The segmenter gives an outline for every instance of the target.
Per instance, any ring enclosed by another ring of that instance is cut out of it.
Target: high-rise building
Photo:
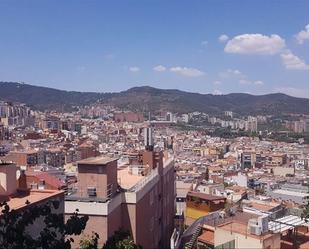
[[[151,127],[147,127],[145,128],[144,129],[144,145],[147,151],[148,150],[153,150],[153,142],[152,129]]]
[[[245,129],[246,131],[255,132],[257,131],[257,119],[256,117],[248,116],[248,120],[245,123]]]

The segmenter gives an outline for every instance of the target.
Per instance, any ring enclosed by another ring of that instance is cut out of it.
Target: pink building
[[[53,212],[59,214],[64,214],[64,191],[54,190],[31,190],[27,188],[26,177],[23,172],[18,169],[14,163],[10,163],[4,162],[0,160],[0,202],[6,201],[10,208],[21,212],[26,209],[32,206],[43,205],[50,201],[59,201],[59,209],[52,209]],[[27,232],[30,236],[34,237],[40,233],[44,229],[45,225],[40,218],[37,218],[32,225],[27,227]],[[27,201],[30,204],[26,204]],[[1,214],[0,217],[1,220]]]
[[[80,214],[86,214],[90,217],[84,233],[91,234],[93,230],[98,233],[100,237],[99,244],[101,245],[120,228],[130,231],[136,244],[140,245],[144,248],[168,248],[170,239],[174,226],[175,202],[175,188],[174,163],[172,158],[162,152],[144,151],[136,155],[135,161],[131,159],[131,164],[117,166],[117,159],[102,157],[91,158],[83,160],[78,163],[78,184],[75,190],[66,196],[65,205],[65,212],[68,216],[78,209]],[[78,243],[79,238],[75,238],[75,243]]]

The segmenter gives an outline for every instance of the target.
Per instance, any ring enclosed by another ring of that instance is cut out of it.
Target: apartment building
[[[59,214],[64,214],[64,191],[56,190],[41,190],[39,189],[31,190],[27,187],[26,178],[23,172],[13,163],[4,162],[0,160],[0,202],[6,202],[10,208],[20,212],[32,206],[43,205],[50,201],[59,201],[59,207],[60,208],[56,209],[51,206],[52,212]],[[35,237],[37,235],[44,229],[45,225],[38,217],[33,223],[33,224],[27,227],[27,233],[31,236]],[[0,217],[1,220],[1,214]]]
[[[117,165],[117,158],[100,157],[88,158],[77,163],[78,173],[78,182],[75,188],[66,196],[65,203],[65,214],[68,216],[78,209],[81,215],[86,214],[90,217],[84,233],[91,234],[93,230],[100,235],[99,245],[101,245],[120,228],[130,231],[136,244],[140,245],[144,248],[168,248],[170,238],[172,234],[174,226],[175,202],[175,189],[174,162],[172,157],[162,151],[157,152],[153,151],[152,146],[148,146],[146,150],[131,156],[129,164]],[[79,238],[75,238],[75,243],[78,243]]]
[[[25,150],[23,151],[12,151],[7,155],[5,159],[8,161],[11,161],[15,163],[19,166],[29,167],[44,163],[44,155],[42,151],[32,150]]]

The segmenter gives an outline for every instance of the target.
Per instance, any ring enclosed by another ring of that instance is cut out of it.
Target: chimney
[[[21,190],[28,190],[27,182],[25,172],[24,170],[20,170],[20,176],[18,180],[18,189]]]

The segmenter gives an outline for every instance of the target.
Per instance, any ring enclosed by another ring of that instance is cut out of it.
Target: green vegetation
[[[71,236],[76,235],[80,235],[84,229],[88,220],[88,216],[79,216],[77,212],[74,213],[65,224],[63,214],[52,212],[53,208],[56,211],[59,207],[59,201],[51,201],[45,204],[32,206],[28,203],[29,206],[23,211],[17,211],[11,208],[5,203],[0,204],[1,209],[0,230],[0,244],[1,248],[12,249],[19,249],[23,248],[32,249],[59,249],[57,248],[68,249],[72,248],[70,243],[74,241]],[[37,234],[31,234],[31,227],[29,228],[38,218],[42,219],[44,227],[41,231],[37,231]]]
[[[92,236],[86,235],[82,235],[82,237],[79,243],[79,249],[97,249],[98,247],[98,242],[99,236],[98,234],[93,232]]]
[[[229,129],[231,128],[217,128],[211,133],[209,134],[214,137],[228,138],[245,137],[257,137],[257,133],[255,132],[249,132],[241,130],[234,130],[236,131]]]
[[[11,209],[5,202],[0,204],[1,211],[0,228],[0,248],[11,249],[19,249],[23,248],[30,249],[71,249],[71,244],[75,240],[71,237],[77,235],[82,236],[79,245],[79,249],[98,249],[98,245],[99,235],[95,232],[90,236],[88,235],[81,235],[87,224],[88,216],[81,216],[77,214],[78,210],[64,223],[64,217],[62,213],[53,212],[54,209],[56,212],[59,207],[59,201],[51,201],[45,204],[32,206],[27,202],[27,208],[22,211],[18,211]],[[129,232],[120,229],[111,237],[107,240],[102,249],[141,249],[141,247],[134,244],[134,242]],[[42,220],[42,230],[33,235],[31,232],[31,226],[34,222],[38,222],[38,219]]]
[[[104,243],[103,249],[141,249],[141,247],[134,244],[134,242],[129,232],[128,232],[121,229],[117,231],[116,231],[113,236],[108,239],[105,244]]]
[[[291,143],[295,143],[299,142],[299,139],[304,139],[304,143],[307,144],[309,144],[309,133],[298,133],[288,132],[282,133],[276,132],[278,133],[273,133],[268,136],[268,138],[278,141],[283,142]]]
[[[212,114],[222,114],[223,111],[229,110],[241,115],[272,114],[283,115],[283,113],[298,113],[309,114],[309,99],[298,98],[289,96],[282,94],[272,94],[257,96],[240,93],[224,95],[200,94],[187,92],[176,90],[170,90],[158,89],[150,87],[137,87],[118,93],[99,93],[83,92],[65,91],[42,87],[10,82],[0,82],[0,100],[20,102],[25,103],[31,107],[42,110],[70,110],[75,106],[79,106],[99,102],[108,104],[128,110],[144,112],[171,111],[177,113],[185,113],[197,111]]]

